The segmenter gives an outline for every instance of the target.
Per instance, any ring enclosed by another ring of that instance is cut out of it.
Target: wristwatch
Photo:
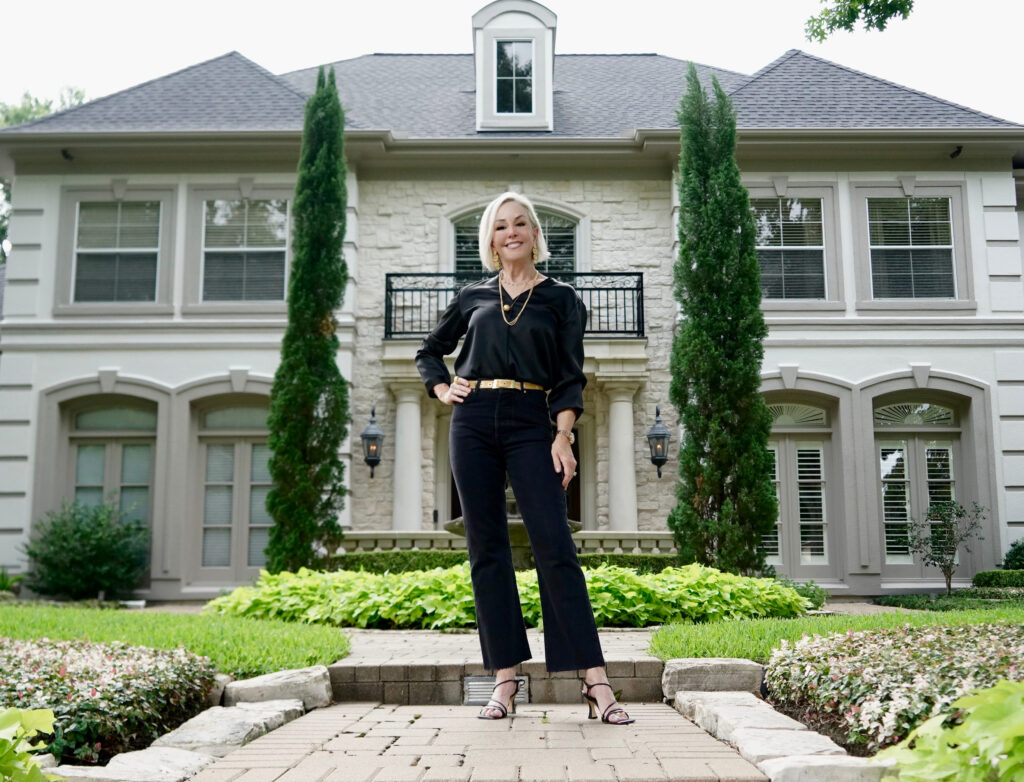
[[[570,445],[575,444],[575,437],[574,433],[570,430],[563,430],[559,429],[561,430],[557,430],[557,434],[564,435],[569,441]]]

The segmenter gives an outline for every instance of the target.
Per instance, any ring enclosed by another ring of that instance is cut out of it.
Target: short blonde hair
[[[537,231],[536,245],[537,249],[537,264],[547,259],[549,255],[546,240],[535,209],[531,201],[524,195],[509,191],[500,195],[491,202],[484,211],[480,221],[479,236],[479,249],[481,261],[484,267],[492,271],[497,271],[498,267],[493,258],[491,244],[498,210],[504,204],[511,201],[518,203],[526,209],[531,226]]]

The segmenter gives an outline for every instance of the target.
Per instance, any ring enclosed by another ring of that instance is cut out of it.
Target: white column
[[[639,385],[631,383],[605,384],[603,389],[609,399],[609,458],[608,477],[609,525],[611,530],[626,531],[638,530],[633,415],[633,398]]]
[[[418,531],[422,529],[422,494],[421,401],[424,392],[422,384],[403,384],[390,386],[396,398],[395,453],[395,465],[393,477],[393,530]]]

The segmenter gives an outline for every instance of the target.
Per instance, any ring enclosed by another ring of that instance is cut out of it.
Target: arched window
[[[204,407],[198,411],[198,422],[202,509],[201,567],[209,576],[244,582],[253,568],[263,567],[266,563],[265,550],[273,522],[266,509],[266,499],[272,483],[269,470],[270,451],[267,442],[267,405],[264,400],[234,401],[214,407]]]
[[[69,433],[74,501],[93,506],[112,500],[128,518],[149,524],[152,510],[153,456],[157,425],[157,407],[154,403],[125,397],[98,399],[77,404],[71,411]]]
[[[901,400],[877,403],[873,415],[879,473],[885,563],[891,565],[910,565],[914,563],[907,539],[908,520],[924,518],[932,504],[955,499],[957,474],[955,466],[958,454],[960,430],[958,413],[954,407],[929,401]]]
[[[781,401],[769,402],[768,406],[773,418],[773,425],[768,447],[773,457],[772,476],[779,504],[779,514],[775,532],[764,537],[768,561],[792,576],[823,575],[820,571],[809,571],[805,568],[829,566],[830,556],[827,471],[831,431],[828,410],[809,403]]]
[[[577,222],[573,219],[549,210],[538,208],[537,214],[548,245],[549,258],[537,266],[543,274],[556,277],[562,273],[571,273],[576,270],[577,250]],[[478,209],[453,221],[455,254],[454,263],[456,276],[466,281],[478,279],[488,273],[481,265],[479,254],[479,225],[484,209]]]

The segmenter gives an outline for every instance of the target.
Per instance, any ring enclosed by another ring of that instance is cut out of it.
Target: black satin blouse
[[[508,326],[502,317],[497,280],[496,276],[467,285],[458,291],[433,331],[424,339],[414,361],[431,397],[434,387],[439,383],[451,383],[451,377],[442,357],[454,351],[463,335],[466,339],[455,363],[456,375],[470,380],[504,378],[536,383],[549,390],[548,404],[552,417],[565,408],[574,410],[578,419],[583,410],[582,390],[587,382],[583,372],[583,334],[587,318],[585,306],[571,286],[548,278],[535,285],[528,303],[526,290],[513,300],[505,291],[503,300],[512,307],[505,315],[510,322],[522,311],[522,316],[514,326]]]

